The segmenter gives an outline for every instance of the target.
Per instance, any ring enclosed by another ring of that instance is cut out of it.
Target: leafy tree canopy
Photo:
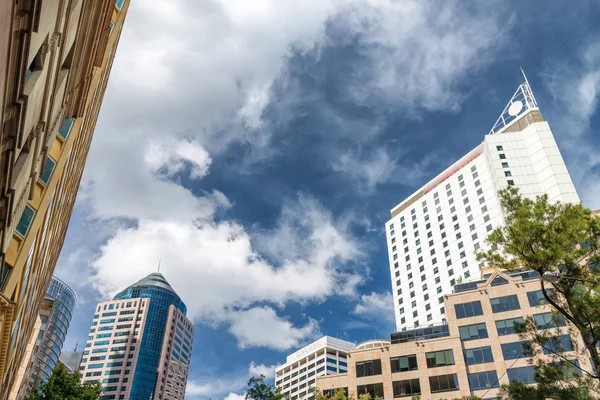
[[[50,376],[47,382],[42,384],[38,387],[33,389],[33,394],[28,397],[28,400],[98,400],[102,390],[100,383],[81,383],[81,376],[78,371],[71,375],[69,375],[65,366],[60,362]]]

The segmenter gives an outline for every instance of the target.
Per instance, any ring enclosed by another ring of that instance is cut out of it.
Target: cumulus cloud
[[[297,347],[315,338],[320,334],[318,324],[315,320],[310,320],[304,327],[295,327],[291,322],[281,319],[271,307],[256,307],[251,309],[239,312],[233,312],[229,314],[230,318],[230,332],[238,339],[238,343],[241,348],[252,347],[266,347],[281,350]]]
[[[244,395],[239,393],[245,388],[250,377],[262,374],[271,379],[274,375],[275,366],[267,366],[260,364],[258,365],[252,362],[249,366],[247,370],[240,373],[228,376],[221,376],[217,377],[213,376],[199,377],[192,376],[188,381],[186,389],[186,399],[196,399],[205,398],[211,396],[219,397],[219,395],[225,399],[234,400],[244,399]]]
[[[354,236],[348,223],[336,218],[309,194],[283,201],[275,228],[250,229],[224,214],[235,206],[226,193],[204,185],[204,179],[214,167],[214,160],[235,142],[264,149],[272,145],[264,111],[275,102],[294,106],[293,98],[273,99],[273,83],[286,81],[286,68],[293,55],[338,45],[345,35],[335,36],[332,23],[362,41],[366,71],[355,78],[344,95],[356,103],[376,102],[411,104],[408,108],[455,109],[460,99],[455,83],[471,68],[483,65],[487,49],[493,48],[500,33],[496,19],[484,9],[467,12],[456,0],[440,8],[433,2],[408,1],[401,5],[391,0],[261,0],[253,2],[174,0],[169,2],[152,0],[132,2],[88,160],[79,206],[94,224],[107,224],[99,238],[89,240],[102,246],[72,256],[69,265],[80,269],[81,255],[92,256],[92,275],[86,279],[79,274],[77,279],[90,284],[103,296],[111,296],[126,283],[138,281],[161,259],[163,273],[188,304],[189,316],[196,321],[227,325],[241,346],[264,346],[281,350],[305,342],[319,330],[312,319],[297,325],[278,313],[290,301],[321,301],[332,294],[353,295],[369,270],[360,242]],[[363,175],[343,157],[336,168],[371,188],[395,175],[394,158],[378,152],[365,156],[367,168]],[[259,338],[260,326],[250,324],[258,319],[279,334],[268,340]],[[323,111],[350,130],[356,124],[330,110]],[[284,107],[283,121],[297,111]],[[378,130],[363,123],[364,128],[375,136]]]
[[[378,322],[382,324],[386,327],[393,326],[394,321],[393,298],[391,293],[389,292],[378,293],[372,292],[373,293],[361,295],[359,301],[354,310],[354,314],[362,317],[368,320]]]
[[[258,365],[253,362],[250,364],[249,371],[250,375],[258,376],[262,375],[269,379],[273,378],[276,368],[280,365],[273,365],[267,366],[263,364],[258,364]]]

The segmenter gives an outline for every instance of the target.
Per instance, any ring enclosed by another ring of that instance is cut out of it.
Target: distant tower
[[[497,191],[510,186],[518,187],[524,196],[534,198],[538,195],[547,194],[551,202],[578,203],[579,198],[549,126],[542,116],[525,75],[525,81],[520,85],[483,142],[391,210],[391,219],[385,223],[397,329],[402,330],[442,323],[445,316],[444,295],[452,292],[455,283],[461,278],[467,281],[480,278],[480,265],[476,259],[476,252],[484,248],[487,235],[505,222]]]
[[[97,381],[102,383],[103,394],[101,398],[128,399],[158,399],[184,400],[194,332],[193,324],[186,318],[186,306],[161,273],[153,273],[119,293],[110,301],[99,303],[96,309],[80,368],[83,381]]]
[[[21,387],[19,398],[27,397],[31,393],[31,389],[47,381],[52,371],[58,363],[70,323],[76,300],[76,294],[65,282],[53,276],[40,313],[41,325],[33,351],[31,361],[26,379]]]

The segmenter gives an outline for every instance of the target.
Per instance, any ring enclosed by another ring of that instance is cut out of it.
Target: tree
[[[68,374],[67,370],[63,364],[59,363],[52,372],[47,382],[43,383],[38,387],[33,389],[32,393],[27,400],[98,400],[102,390],[100,383],[88,383],[90,382],[81,383],[81,376],[78,371],[71,375]]]
[[[541,279],[541,287],[545,302],[553,306],[555,311],[555,319],[562,318],[568,320],[576,331],[580,333],[596,371],[600,370],[600,356],[596,348],[600,340],[600,219],[591,215],[591,211],[578,204],[549,203],[547,195],[539,196],[534,200],[523,197],[516,188],[510,187],[499,192],[501,205],[505,215],[505,226],[495,229],[488,237],[489,250],[478,254],[478,259],[495,266],[509,270],[524,268],[533,270],[542,276],[546,273],[559,274],[559,278],[551,286]],[[529,334],[533,343],[541,348],[548,349],[555,334],[548,332],[539,332],[533,319],[528,318],[524,326],[520,328],[521,334],[525,335]],[[550,370],[540,370],[538,365],[537,379],[554,372]],[[598,374],[593,371],[584,371],[588,377],[600,382]],[[560,351],[551,352],[562,363],[569,363],[566,359],[560,355]],[[523,392],[531,390],[514,383],[513,390]]]
[[[281,393],[280,389],[273,386],[265,381],[265,376],[261,374],[259,377],[251,377],[248,382],[248,390],[246,391],[245,400],[285,400],[287,397]]]

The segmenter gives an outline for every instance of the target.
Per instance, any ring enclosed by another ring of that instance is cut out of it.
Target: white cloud
[[[384,328],[388,326],[392,326],[394,322],[393,298],[390,292],[377,293],[373,292],[365,295],[361,295],[359,301],[354,310],[355,314],[371,321],[375,321],[384,324]]]
[[[245,400],[245,395],[242,395],[234,393],[230,393],[223,399],[226,400]]]
[[[241,348],[252,347],[266,347],[281,350],[298,347],[303,344],[315,338],[320,334],[317,322],[311,319],[304,327],[296,327],[290,322],[279,317],[273,309],[269,307],[256,307],[243,311],[230,313],[230,332],[238,339],[238,343]]]
[[[339,155],[338,159],[331,164],[333,170],[347,174],[352,180],[356,182],[360,193],[364,195],[371,195],[379,184],[392,183],[398,183],[412,186],[418,184],[423,181],[427,174],[427,170],[434,158],[434,152],[430,153],[420,161],[410,163],[401,161],[402,153],[393,159],[385,148],[377,148],[369,154],[361,154],[361,152],[350,152]]]
[[[600,164],[600,149],[597,143],[592,139],[596,133],[592,131],[590,126],[592,118],[598,111],[598,103],[600,96],[600,44],[596,40],[592,44],[584,45],[580,50],[579,58],[548,68],[543,76],[545,85],[553,95],[557,109],[555,114],[561,116],[558,120],[556,132],[560,132],[561,136],[557,138],[569,161],[569,170],[577,187],[584,206],[596,209],[600,208],[600,174],[597,169]]]
[[[148,165],[153,173],[157,173],[164,169],[164,175],[170,178],[184,170],[186,163],[191,165],[190,177],[194,179],[199,179],[205,176],[208,172],[209,165],[212,161],[207,151],[199,144],[190,140],[183,139],[169,143],[150,142],[146,152],[144,160]]]
[[[250,375],[257,376],[263,375],[264,376],[269,379],[273,379],[274,378],[275,370],[279,365],[280,364],[267,366],[263,364],[258,364],[258,365],[253,362],[250,364],[249,371]]]
[[[266,366],[262,364],[256,364],[252,361],[247,370],[239,373],[226,376],[217,376],[191,377],[188,381],[186,389],[186,399],[197,399],[211,397],[217,397],[222,396],[226,400],[235,400],[244,399],[244,395],[238,393],[243,391],[246,387],[249,379],[254,376],[262,374],[270,379],[273,378],[276,366]]]
[[[202,178],[209,173],[214,158],[233,141],[243,141],[259,147],[269,147],[269,136],[260,134],[262,111],[271,99],[270,84],[285,74],[285,64],[292,47],[301,52],[323,43],[326,23],[333,18],[380,50],[365,55],[375,64],[363,81],[371,84],[352,88],[350,95],[359,101],[381,98],[402,103],[413,97],[415,106],[428,108],[455,107],[454,84],[469,66],[481,64],[482,55],[497,36],[497,28],[492,18],[469,18],[455,2],[441,8],[432,3],[411,1],[402,7],[389,0],[289,0],[262,0],[250,3],[241,1],[149,0],[131,4],[86,168],[79,207],[88,211],[91,222],[109,227],[101,232],[102,247],[72,256],[70,266],[80,269],[81,254],[91,255],[92,277],[77,276],[79,282],[91,283],[104,297],[122,289],[123,282],[134,282],[148,274],[161,258],[163,273],[188,305],[189,316],[196,321],[228,324],[242,346],[264,346],[281,349],[304,342],[319,329],[313,320],[297,327],[284,316],[277,315],[270,305],[281,307],[291,301],[321,301],[333,294],[354,295],[370,266],[356,264],[365,261],[361,243],[352,236],[349,224],[335,218],[308,195],[284,202],[278,224],[274,229],[250,231],[235,221],[219,218],[232,204],[225,194],[213,188],[202,190]],[[364,176],[357,176],[371,187],[392,175],[374,154]],[[249,326],[256,318],[270,324],[279,335],[270,340],[258,337],[261,327]],[[420,67],[402,76],[408,57],[399,50],[416,41],[410,51]],[[179,176],[199,181],[193,190],[182,185]],[[366,26],[364,18],[381,18],[381,24]],[[456,44],[462,39],[467,49],[457,53]],[[232,322],[233,312],[241,319]]]

